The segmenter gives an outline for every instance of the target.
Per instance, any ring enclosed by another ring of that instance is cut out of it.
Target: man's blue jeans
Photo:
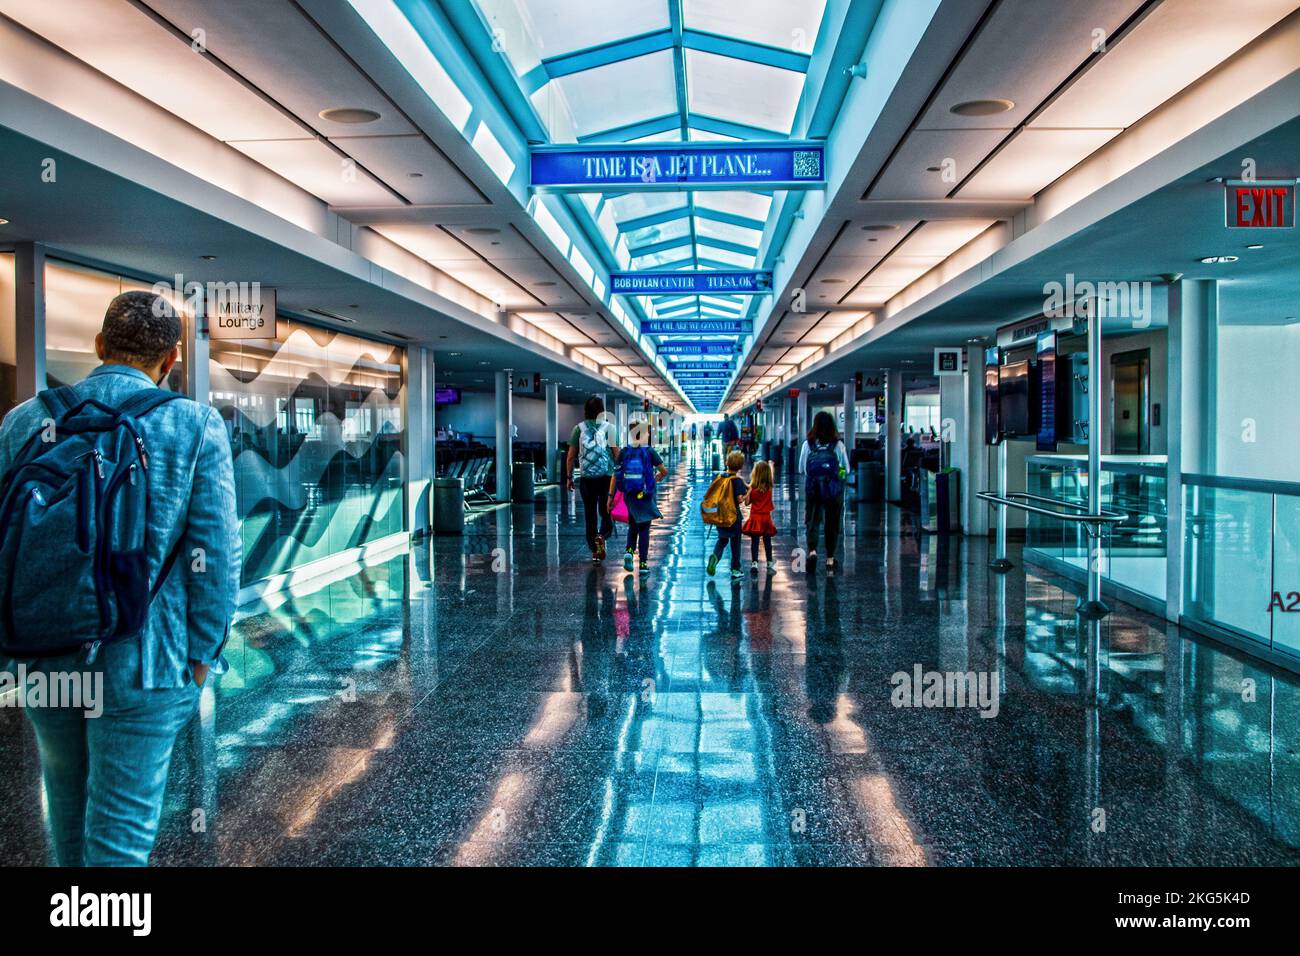
[[[196,711],[201,689],[192,684],[183,688],[144,690],[140,685],[140,652],[137,639],[101,647],[97,660],[87,665],[81,653],[46,659],[28,667],[28,671],[102,673],[102,715],[88,718],[84,709],[33,707],[25,710],[36,731],[49,813],[56,866],[146,866],[156,838],[174,743]]]

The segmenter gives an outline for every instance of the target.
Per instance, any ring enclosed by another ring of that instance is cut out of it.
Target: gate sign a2
[[[530,185],[536,191],[675,190],[686,188],[696,190],[751,188],[821,189],[826,187],[824,144],[813,142],[745,142],[741,143],[546,146],[534,147],[530,154]]]

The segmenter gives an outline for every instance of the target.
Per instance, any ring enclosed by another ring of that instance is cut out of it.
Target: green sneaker
[[[650,570],[648,562],[643,561],[639,563],[638,570],[638,574],[648,574]]]
[[[716,571],[719,558],[715,555],[711,555],[708,560],[706,571],[709,576],[713,576]]]
[[[629,550],[624,553],[623,566],[625,570],[629,572],[633,571],[634,556],[633,551]]]

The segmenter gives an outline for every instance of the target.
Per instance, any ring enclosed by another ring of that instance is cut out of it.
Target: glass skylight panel
[[[804,54],[810,54],[817,39],[825,8],[825,0],[746,0],[742,3],[735,0],[684,0],[683,9],[685,28],[735,38]]]
[[[690,112],[734,122],[784,135],[790,134],[805,79],[804,74],[762,64],[689,49],[685,51]]]
[[[616,220],[623,223],[646,216],[675,209],[685,210],[687,203],[685,195],[666,192],[645,192],[624,194],[607,200],[607,205],[611,207]]]
[[[699,250],[699,257],[703,259],[708,258],[722,263],[727,266],[733,266],[745,269],[753,268],[755,260],[754,255],[744,255],[725,249],[710,245],[704,242],[697,243]]]
[[[689,247],[682,247],[656,252],[641,256],[637,256],[632,259],[632,270],[638,270],[654,268],[672,263],[680,263],[688,266],[690,262],[689,253]],[[685,250],[686,256],[682,256]]]
[[[743,312],[745,307],[743,301],[736,299],[730,299],[713,296],[701,296],[701,302],[727,309],[738,313]]]
[[[630,249],[634,250],[638,248],[660,242],[687,237],[690,233],[690,227],[689,220],[684,218],[639,228],[623,233]]]
[[[534,51],[539,59],[548,59],[645,33],[669,29],[668,6],[661,0],[620,0],[616,3],[597,4],[576,0],[475,0],[499,44],[508,51],[518,44],[523,44]]]
[[[738,216],[758,221],[766,221],[773,201],[772,196],[766,194],[740,191],[717,191],[695,193],[695,203],[697,207]]]
[[[574,134],[580,137],[662,116],[677,110],[672,51],[664,50],[650,54],[597,67],[552,80],[551,84],[563,97],[573,121]]]
[[[757,249],[761,243],[762,232],[743,227],[702,218],[697,218],[695,224],[697,236],[715,238]]]
[[[725,141],[731,142],[740,141],[740,137],[726,135],[699,129],[691,128],[689,131],[691,141],[696,142],[702,142]]]

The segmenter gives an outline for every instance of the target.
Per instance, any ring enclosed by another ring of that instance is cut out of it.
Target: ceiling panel
[[[1098,32],[1108,38],[1145,0],[1071,0],[1067,2],[1044,2],[1040,0],[1002,0],[953,70],[917,126],[923,129],[984,128],[1012,129],[1021,123],[1078,67],[1092,55]],[[950,111],[955,104],[982,99],[1007,99],[1015,105],[1006,112],[983,116],[961,116]]]
[[[1031,127],[1078,128],[1107,128],[1128,127],[1299,7],[1297,0],[1236,0],[1227,6],[1220,0],[1181,0],[1159,4],[1035,120]]]
[[[946,257],[956,251],[981,234],[990,226],[994,224],[994,220],[944,220],[926,222],[897,247],[896,254],[902,256]]]
[[[1122,131],[1118,129],[1045,129],[1029,128],[1023,130],[958,192],[958,197],[964,199],[1010,199],[1031,198]]]
[[[887,254],[919,224],[919,220],[896,220],[888,224],[898,226],[890,230],[869,229],[865,226],[887,224],[877,218],[868,221],[850,223],[841,232],[832,246],[831,253],[837,256],[867,256],[882,257]]]
[[[907,135],[902,144],[868,194],[870,199],[937,199],[945,197],[1008,133],[1007,129],[947,129],[943,130],[914,130]],[[946,181],[942,172],[944,161],[951,158],[954,162],[953,181]],[[940,167],[940,172],[930,172],[929,167]]]
[[[403,136],[362,136],[334,137],[331,141],[414,204],[486,204],[486,200],[452,163],[420,135]]]
[[[478,261],[479,257],[475,253],[439,227],[430,225],[396,224],[383,224],[371,228],[431,263],[461,260]]]
[[[394,204],[396,200],[391,193],[346,157],[341,157],[327,145],[315,139],[233,141],[231,146],[331,205],[373,205]]]

